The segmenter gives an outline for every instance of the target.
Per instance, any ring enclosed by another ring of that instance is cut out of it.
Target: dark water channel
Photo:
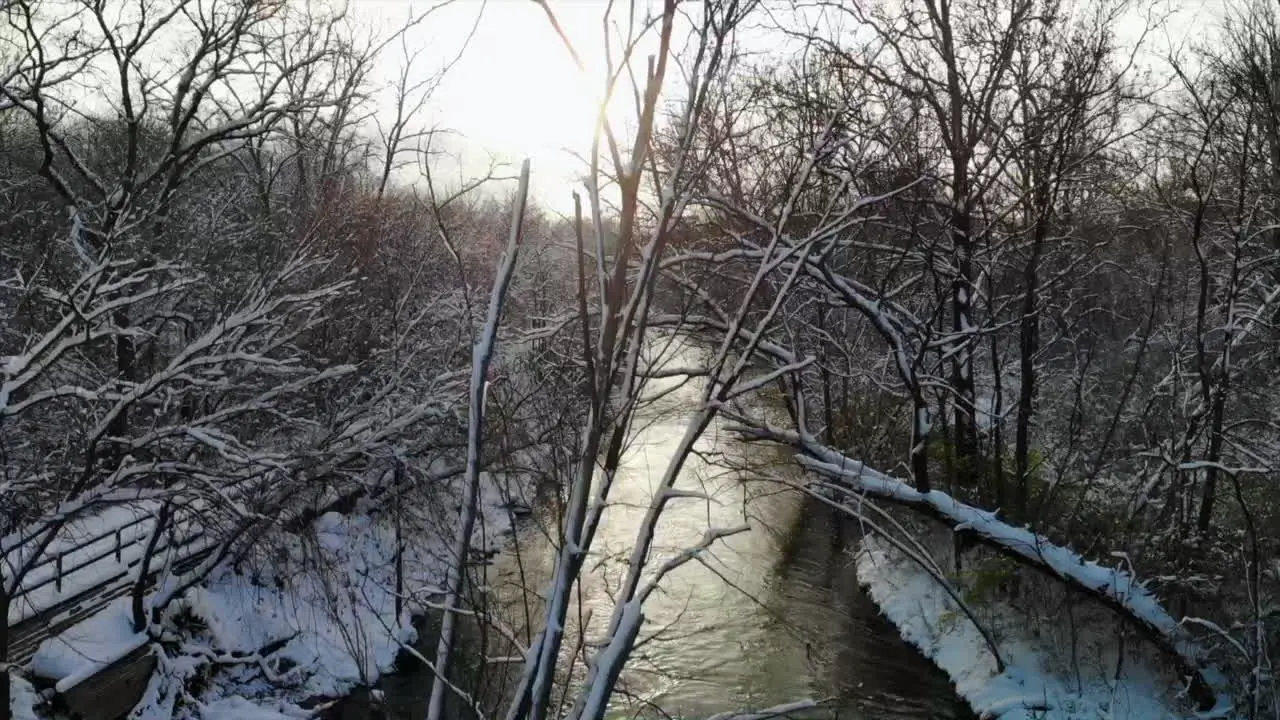
[[[790,715],[795,718],[972,718],[944,674],[904,642],[858,585],[852,555],[858,531],[855,523],[762,477],[764,467],[776,472],[795,472],[770,448],[742,443],[713,424],[678,486],[702,492],[706,498],[673,501],[658,530],[657,563],[700,539],[707,528],[750,524],[751,530],[718,543],[703,564],[690,563],[671,574],[646,605],[645,643],[624,672],[609,718],[702,718],[724,711],[758,709],[806,698],[830,700],[823,708]],[[626,571],[626,558],[652,492],[684,430],[695,389],[677,389],[648,414],[611,495],[615,504],[606,512],[565,638],[570,646],[584,623],[589,637],[598,637],[613,607],[611,593]],[[531,519],[513,538],[520,551],[503,553],[488,571],[508,625],[522,637],[526,632],[524,593],[544,592],[555,552],[544,525],[555,526],[551,516]],[[425,714],[431,671],[418,666],[383,679],[386,708],[374,717],[420,720]],[[426,632],[420,650],[429,657],[434,650],[434,633]],[[491,681],[488,695],[500,701],[503,689]],[[450,718],[466,715],[459,707]]]

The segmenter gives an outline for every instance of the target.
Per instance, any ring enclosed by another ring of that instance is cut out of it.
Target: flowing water
[[[627,663],[609,718],[702,718],[724,711],[757,709],[805,698],[826,699],[825,707],[788,716],[798,718],[972,718],[945,676],[903,640],[858,585],[851,552],[857,541],[856,524],[766,478],[771,473],[795,473],[774,448],[740,442],[714,422],[679,479],[678,488],[702,493],[706,498],[672,500],[659,525],[653,557],[655,564],[700,541],[707,529],[750,525],[750,530],[716,543],[700,562],[691,562],[671,573],[645,605],[645,640]],[[587,637],[598,637],[613,608],[612,593],[625,575],[627,559],[653,491],[682,436],[698,395],[693,383],[674,390],[645,413],[612,492],[566,631],[566,655],[572,652],[581,627],[588,627]],[[486,579],[503,599],[503,615],[518,635],[529,632],[524,609],[541,605],[531,594],[545,590],[552,569],[554,513],[549,509],[519,529],[511,550],[500,556]],[[408,673],[387,680],[386,689],[390,717],[418,718],[430,680]],[[503,695],[504,688],[491,686],[490,695]]]

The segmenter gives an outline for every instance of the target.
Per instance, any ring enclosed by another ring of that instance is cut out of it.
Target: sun
[[[430,98],[430,125],[452,131],[451,149],[469,158],[463,163],[473,172],[483,171],[492,157],[516,167],[526,157],[533,163],[532,184],[534,196],[561,211],[571,206],[569,189],[580,186],[588,167],[582,159],[589,154],[601,106],[623,146],[628,132],[636,126],[634,92],[627,73],[605,105],[608,61],[601,21],[608,3],[580,1],[551,2],[557,18],[583,65],[579,67],[539,5],[531,1],[491,0],[487,2],[455,2],[442,7],[405,35],[404,49],[418,53],[423,72],[430,72],[458,58]],[[391,0],[357,0],[350,6],[367,20],[389,29],[409,13],[427,6]],[[400,46],[393,46],[379,64],[388,78],[396,77]],[[635,74],[644,77],[642,54]],[[617,55],[617,37],[610,48]]]
[[[534,3],[490,2],[479,30],[452,80],[463,96],[449,108],[476,143],[493,150],[532,158],[537,165],[574,165],[573,153],[585,155],[590,148],[598,114],[605,99],[607,65],[600,25],[603,3],[562,3],[555,5],[558,19],[584,65],[579,68],[539,6]],[[628,87],[610,97],[605,110],[610,123],[619,131],[628,125],[634,112]]]

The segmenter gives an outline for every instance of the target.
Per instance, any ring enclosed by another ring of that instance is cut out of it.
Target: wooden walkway
[[[155,525],[159,502],[152,501],[111,507],[68,524],[59,537],[26,574],[16,596],[11,599],[8,621],[9,637],[9,664],[27,666],[42,641],[54,637],[106,608],[113,601],[129,594]],[[147,580],[147,589],[153,588],[162,572],[169,575],[185,573],[195,568],[217,548],[217,538],[206,533],[200,521],[203,506],[196,504],[179,508],[156,548]],[[277,521],[287,528],[296,529],[331,509],[343,510],[370,490],[359,485],[327,495],[286,511]],[[244,487],[231,487],[220,500],[234,502],[243,494]],[[460,473],[461,467],[451,467],[434,476],[439,480]],[[21,545],[10,553],[20,552]]]
[[[137,571],[155,529],[159,502],[154,501],[114,506],[69,523],[25,576],[8,612],[8,657],[0,660],[28,669],[41,644],[88,620],[115,601],[130,594],[136,582]],[[75,715],[93,720],[116,720],[126,714],[140,698],[155,662],[144,646],[68,688],[59,688],[62,701]],[[193,571],[219,547],[217,536],[206,532],[200,520],[203,506],[198,501],[177,511],[154,551],[145,585],[151,591],[162,578]],[[412,480],[397,477],[395,482],[374,490],[359,484],[340,491],[331,487],[326,495],[287,510],[276,520],[285,527],[296,530],[327,511],[345,512],[362,496],[373,498]],[[450,467],[431,475],[438,480],[461,474],[461,467]],[[242,495],[240,487],[231,487],[220,500],[234,502]],[[21,553],[22,545],[9,552]]]
[[[8,621],[9,637],[9,663],[21,666],[28,664],[42,642],[63,632],[106,608],[113,600],[129,595],[155,524],[155,515],[140,505],[133,517],[106,524],[73,544],[59,543],[55,552],[47,552],[27,574],[15,597],[11,599]],[[217,543],[210,541],[200,526],[180,514],[173,519],[172,530],[158,542],[147,578],[147,588],[152,587],[162,573],[182,573],[194,568],[212,552]],[[72,537],[83,523],[71,523],[65,532]]]

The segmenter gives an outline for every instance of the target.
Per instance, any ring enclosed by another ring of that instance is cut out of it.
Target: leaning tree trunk
[[[504,251],[490,296],[485,322],[473,349],[470,387],[467,454],[463,502],[450,556],[452,563],[447,572],[444,608],[435,660],[435,673],[428,705],[427,720],[438,720],[444,712],[447,677],[451,664],[458,608],[463,587],[465,567],[476,519],[479,497],[486,386],[486,380],[494,354],[500,321],[522,241],[529,182],[529,162],[526,158],[522,165],[518,189],[513,205],[511,224]]]
[[[154,525],[142,558],[139,563],[131,594],[131,604],[132,620],[134,632],[142,632],[147,629],[148,620],[145,601],[149,575],[151,571],[151,564],[154,559],[162,536],[169,531],[171,524],[172,503],[164,502],[156,516]]]
[[[1105,568],[1033,531],[1008,524],[993,514],[941,493],[920,493],[908,485],[822,445],[812,435],[767,426],[740,430],[745,438],[778,442],[793,447],[801,464],[864,499],[887,501],[910,509],[948,526],[954,534],[979,543],[1102,604],[1137,629],[1174,663],[1188,681],[1187,694],[1201,711],[1219,708],[1225,699],[1225,680],[1184,626],[1172,616],[1138,579],[1125,571]]]

